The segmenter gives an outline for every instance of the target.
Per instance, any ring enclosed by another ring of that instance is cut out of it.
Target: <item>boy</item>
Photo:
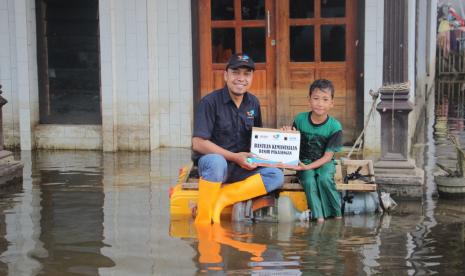
[[[326,217],[332,217],[341,218],[340,197],[335,185],[334,178],[335,170],[334,153],[340,151],[342,144],[342,128],[340,122],[334,118],[328,115],[329,110],[334,106],[334,87],[331,81],[324,79],[319,79],[312,83],[309,90],[309,106],[311,111],[298,114],[295,118],[292,128],[301,132],[300,164],[295,168],[298,172],[298,176],[306,194],[307,201],[312,213],[313,218],[316,218],[318,223],[322,223]],[[290,126],[285,126],[282,130],[289,130]]]

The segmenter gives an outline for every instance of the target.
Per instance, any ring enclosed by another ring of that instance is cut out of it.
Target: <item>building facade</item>
[[[347,145],[353,143],[363,128],[372,104],[371,89],[376,90],[383,85],[383,34],[386,14],[384,1],[370,0],[299,1],[263,0],[252,1],[230,0],[105,0],[67,1],[67,6],[56,0],[0,0],[0,83],[9,102],[3,109],[5,146],[30,150],[35,148],[149,151],[161,147],[190,147],[195,103],[212,90],[223,86],[222,72],[228,56],[234,52],[247,52],[257,63],[252,91],[261,100],[265,126],[276,127],[291,123],[294,115],[306,109],[308,85],[316,78],[329,78],[336,84],[335,108],[333,114],[344,124],[344,138]],[[432,86],[436,27],[436,1],[405,0],[408,4],[408,54],[407,59],[410,100],[416,105],[409,117],[409,138],[415,137],[416,124],[422,115],[426,92]],[[379,113],[375,112],[365,132],[364,148],[369,151],[380,152],[381,134]]]

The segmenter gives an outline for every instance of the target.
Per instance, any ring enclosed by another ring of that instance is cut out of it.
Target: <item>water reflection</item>
[[[40,171],[42,209],[40,214],[41,218],[40,223],[41,233],[38,239],[44,243],[44,248],[49,254],[43,257],[35,256],[42,263],[46,263],[41,272],[47,275],[58,274],[67,272],[90,275],[96,275],[99,267],[111,267],[116,264],[110,259],[101,254],[101,250],[105,245],[103,241],[103,212],[104,196],[101,178],[101,174],[90,171],[75,171],[71,168],[65,172],[54,169]]]
[[[104,243],[110,245],[102,249],[102,254],[110,258],[115,262],[115,266],[110,268],[100,268],[99,273],[103,275],[170,275],[174,271],[179,275],[190,275],[195,270],[192,258],[195,254],[189,244],[169,237],[169,207],[168,188],[173,185],[180,167],[190,159],[190,151],[185,149],[162,149],[149,153],[129,153],[105,154],[103,165],[103,182],[105,194],[104,213]]]
[[[223,222],[221,226],[211,225],[196,228],[191,219],[170,220],[168,190],[174,184],[179,168],[190,159],[190,151],[185,149],[163,149],[152,153],[129,153],[105,154],[94,152],[56,151],[22,152],[21,157],[25,164],[23,185],[0,194],[0,274],[21,275],[59,275],[74,274],[97,275],[182,275],[209,274],[258,275],[281,274],[288,275],[327,274],[331,275],[390,274],[462,274],[465,266],[465,207],[455,201],[437,200],[432,194],[421,201],[402,201],[392,214],[347,216],[342,221],[328,220],[324,224],[308,223],[261,223],[255,224]],[[424,163],[434,167],[434,157]],[[427,181],[427,189],[435,184]]]
[[[279,224],[246,224],[242,223],[226,224],[222,227],[216,225],[198,226],[187,220],[176,220],[171,222],[170,232],[173,237],[193,241],[192,246],[198,253],[195,259],[198,263],[199,272],[224,271],[237,275],[251,274],[266,275],[270,273],[282,273],[286,275],[297,275],[309,273],[336,275],[378,274],[415,272],[434,273],[430,268],[441,265],[435,260],[443,256],[435,254],[435,241],[430,236],[430,228],[422,227],[421,202],[407,202],[392,215],[346,216],[343,221],[330,220],[322,224],[311,223]]]
[[[30,152],[25,152],[21,157],[24,163],[23,174],[23,184],[18,187],[18,192],[14,191],[13,192],[2,190],[2,204],[10,202],[1,213],[4,218],[1,223],[4,227],[5,231],[3,238],[7,244],[6,250],[1,252],[0,260],[5,266],[9,275],[34,275],[38,273],[43,265],[33,257],[36,256],[45,256],[46,252],[44,251],[42,242],[38,238],[40,231],[40,213],[41,209],[40,202],[40,190],[33,188],[32,161],[32,157]]]
[[[7,225],[6,221],[7,215],[7,211],[14,207],[15,203],[13,194],[20,192],[23,188],[19,185],[15,185],[11,187],[7,187],[7,190],[0,193],[0,252],[2,253],[8,251],[8,239],[6,238],[7,230]],[[5,261],[0,261],[0,274],[3,275],[7,274],[8,270],[8,263],[4,262]]]
[[[435,113],[432,141],[435,140],[436,150],[436,154],[432,155],[437,158],[437,162],[449,169],[456,170],[457,154],[455,149],[448,137],[450,135],[455,135],[464,149],[465,145],[465,81],[461,80],[438,79],[436,85],[436,93],[434,101],[435,105],[433,108],[429,108],[430,111],[434,110]],[[444,172],[438,172],[434,174],[444,174]]]

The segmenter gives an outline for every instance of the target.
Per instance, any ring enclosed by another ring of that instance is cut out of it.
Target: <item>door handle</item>
[[[271,23],[270,16],[271,18],[270,11],[268,10],[266,11],[266,15],[267,23],[266,21],[267,31],[267,37],[269,38],[271,35],[271,26],[270,21]]]

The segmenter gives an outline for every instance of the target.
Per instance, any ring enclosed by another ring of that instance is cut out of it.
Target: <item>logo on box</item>
[[[287,167],[291,168],[298,165],[299,160],[300,140],[300,132],[296,131],[286,132],[276,129],[258,128],[254,127],[252,130],[251,149],[253,156],[249,161],[262,166],[266,166],[286,168]]]

